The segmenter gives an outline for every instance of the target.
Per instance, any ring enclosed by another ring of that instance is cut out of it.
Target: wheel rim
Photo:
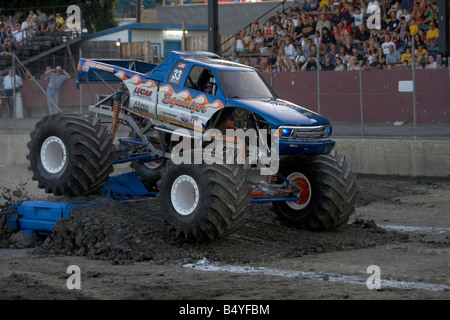
[[[45,170],[53,174],[61,172],[65,166],[67,161],[67,150],[65,145],[61,139],[55,136],[51,136],[46,139],[42,145],[40,155],[42,164]]]
[[[311,194],[312,196],[311,188],[311,184],[306,176],[298,172],[294,172],[289,175],[287,179],[295,183],[299,186],[300,190],[298,197],[301,199],[297,202],[293,201],[287,201],[286,204],[291,208],[295,210],[299,210],[303,209],[308,206],[311,200]]]
[[[164,159],[158,159],[156,160],[144,163],[144,165],[147,169],[154,170],[162,166],[163,164]]]
[[[185,175],[181,175],[176,179],[172,185],[171,192],[171,201],[174,208],[179,214],[185,216],[191,214],[196,208],[199,202],[199,190],[198,186],[196,182],[191,176]]]

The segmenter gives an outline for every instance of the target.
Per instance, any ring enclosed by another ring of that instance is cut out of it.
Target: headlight
[[[295,129],[281,128],[279,130],[279,137],[282,138],[291,138],[293,134],[294,130]]]

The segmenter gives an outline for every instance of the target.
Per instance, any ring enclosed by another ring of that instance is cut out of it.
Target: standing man
[[[14,78],[13,70],[11,67],[8,71],[8,75],[4,76],[3,86],[6,98],[6,101],[9,107],[9,117],[12,118],[14,117],[14,101],[13,97],[14,93],[14,87],[17,93],[19,89],[23,86],[23,84],[22,79],[17,75],[16,74]]]
[[[45,74],[46,78],[50,79],[47,89],[47,96],[49,112],[50,115],[58,113],[59,94],[59,90],[64,81],[71,78],[69,74],[59,66],[57,66],[56,69],[50,69],[46,70]]]

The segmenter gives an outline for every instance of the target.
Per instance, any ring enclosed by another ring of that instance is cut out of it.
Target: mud
[[[301,299],[450,299],[450,282],[447,276],[450,266],[450,184],[448,179],[360,176],[357,180],[359,187],[356,210],[348,224],[334,231],[318,233],[292,228],[279,221],[269,204],[253,204],[248,207],[248,214],[241,227],[231,235],[209,243],[201,243],[177,239],[160,216],[160,203],[153,198],[121,202],[100,198],[84,199],[90,206],[72,209],[70,218],[58,220],[50,237],[38,236],[28,249],[24,249],[23,242],[15,243],[10,238],[18,232],[5,224],[6,216],[12,212],[4,208],[0,213],[0,254],[0,299],[252,299],[286,300]],[[9,203],[42,198],[42,194],[33,192],[33,183],[23,170],[22,178],[9,181],[8,188],[2,187],[1,192]],[[369,265],[378,265],[381,269],[382,280],[404,281],[413,285],[407,288],[386,283],[380,290],[369,290],[364,281],[371,275],[366,271]],[[81,290],[69,290],[65,282],[70,275],[66,272],[68,265],[78,265],[81,270]],[[235,267],[242,267],[246,270],[278,270],[275,276],[272,271],[265,274],[246,274],[230,271]],[[334,274],[353,276],[365,280],[359,285],[344,280],[332,281]],[[320,278],[295,275],[294,279],[281,275],[295,272],[316,272]],[[221,267],[215,272],[203,270],[198,261]],[[47,200],[60,201],[66,199],[45,196]],[[429,233],[422,227],[436,228]],[[413,227],[413,231],[405,230],[406,226]],[[425,290],[419,284],[425,284]]]

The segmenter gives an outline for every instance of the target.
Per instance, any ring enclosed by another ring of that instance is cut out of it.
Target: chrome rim
[[[45,170],[50,173],[55,174],[61,172],[65,166],[67,161],[67,150],[65,145],[61,139],[55,136],[51,136],[46,139],[42,145],[40,155],[42,164]]]
[[[176,179],[172,185],[171,192],[171,201],[173,206],[177,213],[184,216],[191,214],[197,207],[200,198],[199,194],[199,190],[198,186],[196,182],[191,176],[185,175],[181,175]]]

